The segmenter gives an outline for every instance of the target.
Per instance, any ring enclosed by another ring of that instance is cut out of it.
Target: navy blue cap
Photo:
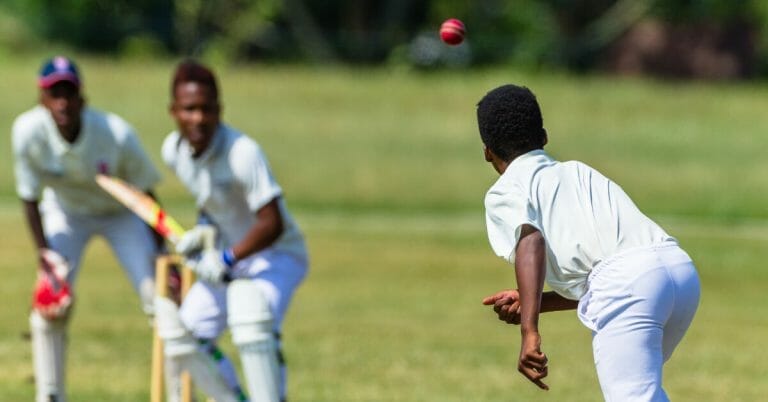
[[[68,81],[80,88],[81,82],[79,72],[73,61],[63,56],[56,56],[46,61],[41,68],[38,79],[38,86],[41,88],[49,88],[55,84],[62,81]]]

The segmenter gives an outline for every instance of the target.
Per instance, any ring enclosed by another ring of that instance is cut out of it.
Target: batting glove
[[[73,302],[73,298],[67,278],[70,268],[66,260],[61,255],[54,251],[49,249],[42,249],[40,252],[40,266],[33,294],[33,308],[41,314],[44,318],[51,320],[66,318],[71,308]]]
[[[184,233],[175,246],[175,251],[180,254],[185,255],[189,255],[200,252],[201,250],[213,248],[216,232],[214,227],[210,225],[198,225]]]
[[[199,260],[195,261],[188,261],[187,264],[195,273],[199,279],[215,284],[222,284],[229,276],[229,272],[235,261],[231,248],[223,251],[217,250],[208,250],[203,252]]]

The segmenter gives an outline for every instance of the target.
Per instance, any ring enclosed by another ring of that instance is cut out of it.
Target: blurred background
[[[485,162],[475,120],[475,104],[490,89],[508,81],[531,87],[540,101],[549,138],[548,152],[560,160],[583,160],[619,183],[645,213],[676,237],[697,263],[704,287],[700,309],[688,335],[665,368],[665,387],[674,402],[757,402],[768,396],[768,307],[765,302],[768,201],[768,0],[388,0],[0,0],[0,123],[5,131],[0,151],[0,401],[32,401],[32,370],[28,333],[29,300],[36,269],[35,254],[14,188],[10,127],[16,116],[37,104],[36,74],[44,59],[60,53],[72,56],[81,67],[88,104],[121,115],[136,128],[143,145],[164,176],[156,192],[169,212],[188,228],[197,215],[190,195],[160,162],[160,143],[175,126],[167,112],[170,76],[178,60],[193,55],[215,68],[222,88],[225,121],[256,139],[266,153],[291,210],[307,238],[312,266],[286,317],[283,337],[289,369],[289,399],[294,402],[485,401],[593,402],[602,399],[591,357],[590,334],[571,311],[542,316],[543,348],[550,358],[549,392],[541,392],[516,372],[520,330],[500,323],[479,300],[497,290],[514,287],[514,269],[491,252],[485,231],[483,194],[498,177]],[[98,239],[88,247],[77,285],[77,308],[70,326],[68,380],[71,401],[148,401],[151,331],[133,292],[106,245]],[[438,27],[446,18],[459,18],[467,25],[467,39],[457,47],[439,42]],[[234,358],[228,335],[221,345]]]
[[[4,0],[0,6],[0,55],[6,57],[55,45],[87,52],[127,58],[190,55],[227,62],[296,62],[318,64],[348,64],[391,65],[415,68],[463,68],[511,63],[520,68],[543,68],[585,72],[596,71],[623,74],[640,74],[676,78],[697,78],[727,80],[761,77],[768,74],[768,3],[758,0],[444,0],[113,0]],[[457,50],[448,50],[437,41],[436,28],[443,19],[453,16],[462,19],[469,30],[468,40]]]

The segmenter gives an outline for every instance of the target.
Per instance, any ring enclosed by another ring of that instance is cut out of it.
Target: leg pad
[[[280,398],[279,386],[281,377],[277,348],[277,340],[273,331],[273,315],[270,307],[259,286],[253,281],[246,279],[233,281],[228,287],[227,293],[228,313],[228,322],[232,334],[233,342],[238,348],[246,382],[252,402],[278,402]]]

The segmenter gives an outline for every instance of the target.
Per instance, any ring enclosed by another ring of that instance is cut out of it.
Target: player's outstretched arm
[[[578,304],[578,300],[574,300],[568,299],[553,291],[545,292],[542,296],[541,308],[541,312],[549,312],[569,310],[573,310],[577,308]]]
[[[523,225],[515,254],[515,268],[520,303],[521,348],[518,363],[518,371],[541,389],[548,391],[549,387],[541,380],[548,375],[547,356],[540,350],[541,338],[538,327],[538,322],[542,299],[546,265],[545,241],[541,232],[529,225]]]
[[[498,292],[483,299],[482,303],[485,305],[493,306],[494,311],[497,315],[498,319],[507,323],[516,325],[520,325],[520,299],[518,289],[507,289]],[[550,291],[542,293],[541,308],[540,313],[577,309],[578,301],[565,298],[555,292]]]

